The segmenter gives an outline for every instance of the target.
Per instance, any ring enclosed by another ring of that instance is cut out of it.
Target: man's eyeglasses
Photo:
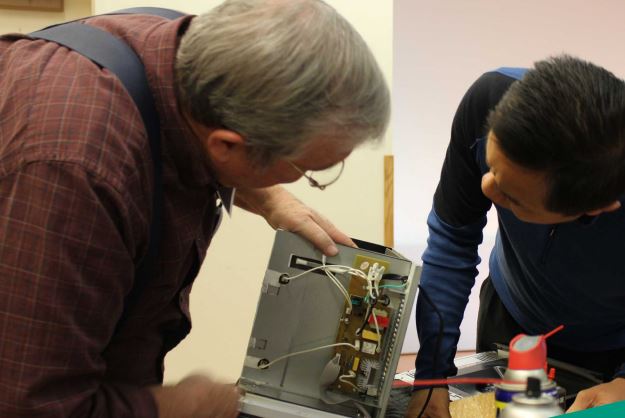
[[[344,168],[345,163],[343,159],[341,162],[325,170],[315,171],[310,170],[306,172],[300,169],[297,165],[290,161],[286,161],[303,176],[308,180],[310,186],[322,190],[334,183],[338,180],[342,173]],[[313,178],[313,175],[318,178],[317,179]]]

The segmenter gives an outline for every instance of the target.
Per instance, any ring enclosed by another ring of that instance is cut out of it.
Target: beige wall
[[[8,33],[13,32],[28,33],[52,24],[68,20],[79,18],[83,16],[87,16],[91,14],[91,0],[64,0],[64,12],[58,12],[27,11],[17,10],[0,9],[0,33]]]
[[[208,253],[206,260],[192,292],[191,305],[194,327],[190,336],[166,358],[166,381],[174,381],[193,371],[202,369],[222,378],[232,381],[238,378],[251,329],[261,282],[273,239],[273,232],[264,220],[235,209],[233,219],[224,222]],[[311,189],[305,182],[290,185],[289,189],[303,200],[324,213],[350,235],[371,241],[383,242],[383,155],[390,150],[390,138],[376,149],[358,149],[348,160],[341,181],[322,192]],[[339,10],[360,32],[373,49],[385,73],[390,80],[392,60],[392,1],[359,0],[356,8],[354,0],[330,0],[329,3]],[[95,13],[101,13],[125,7],[145,5],[171,7],[171,2],[161,1],[94,0]],[[200,13],[221,2],[215,0],[199,1],[184,2],[184,12]]]

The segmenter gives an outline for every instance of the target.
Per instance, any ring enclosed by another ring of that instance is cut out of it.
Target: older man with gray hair
[[[264,217],[271,225],[300,232],[330,256],[337,252],[334,242],[350,244],[349,238],[278,185],[306,176],[312,187],[324,188],[337,178],[320,179],[315,172],[333,167],[339,175],[344,160],[358,144],[382,136],[389,119],[389,91],[370,50],[351,26],[328,5],[319,0],[229,0],[208,13],[171,20],[143,14],[96,16],[81,22],[109,32],[129,45],[142,60],[160,121],[162,182],[156,181],[143,119],[118,77],[83,56],[52,42],[11,34],[0,39],[0,263],[0,417],[236,417],[238,394],[235,388],[203,376],[190,376],[174,386],[162,386],[164,356],[190,332],[188,294],[218,223],[221,208],[231,202]],[[156,264],[146,282],[138,285],[137,268],[148,252],[153,211],[152,197],[156,190],[163,191],[161,237]]]

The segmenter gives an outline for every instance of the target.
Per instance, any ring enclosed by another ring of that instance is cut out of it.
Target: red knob
[[[548,375],[549,380],[550,380],[554,381],[556,376],[556,369],[552,367],[553,368],[550,368]]]
[[[543,369],[546,362],[547,352],[546,342],[544,336],[529,336],[524,334],[520,334],[511,340],[510,347],[508,368],[515,370],[530,370]]]

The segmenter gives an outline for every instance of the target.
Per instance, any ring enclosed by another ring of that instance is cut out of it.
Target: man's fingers
[[[580,401],[578,397],[571,406],[566,412],[567,413],[575,412],[587,409],[588,406],[587,405],[583,405],[581,401]]]
[[[333,242],[347,246],[356,248],[357,246],[350,237],[345,234],[336,227],[326,218],[322,216],[317,213],[314,213],[314,219],[327,234]]]
[[[355,248],[357,248],[357,246],[351,238],[350,238],[332,225],[332,229],[328,231],[328,232],[331,237],[336,243]]]
[[[571,406],[565,413],[569,413],[584,410],[590,408],[592,404],[594,398],[593,391],[585,390],[578,393],[574,402]]]
[[[338,252],[337,243],[347,246],[357,247],[351,239],[337,228],[329,221],[311,208],[305,206],[291,196],[291,201],[279,206],[280,210],[273,211],[271,216],[265,218],[273,228],[281,228],[296,233],[312,243],[315,247],[321,251],[327,256],[335,256]]]
[[[327,256],[333,256],[338,253],[338,249],[329,234],[312,218],[309,218],[300,224],[297,230],[291,231],[297,233],[309,241]]]

